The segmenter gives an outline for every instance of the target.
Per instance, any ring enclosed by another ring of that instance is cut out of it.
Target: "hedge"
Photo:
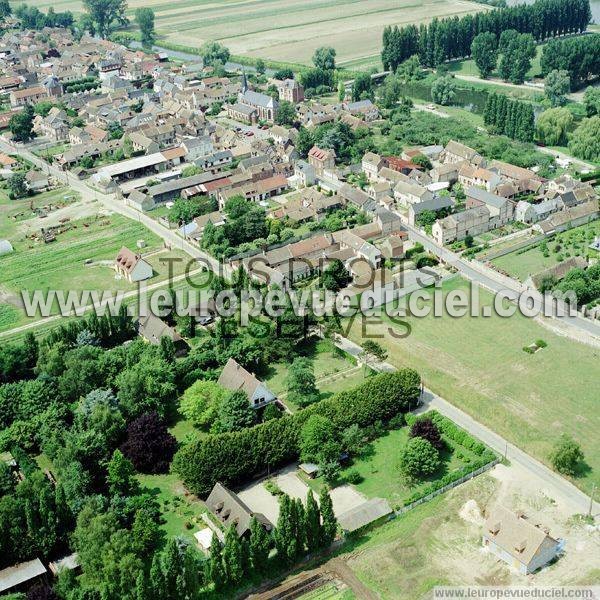
[[[187,444],[176,453],[171,469],[181,477],[186,487],[199,496],[207,496],[217,481],[228,486],[239,484],[269,469],[276,469],[299,458],[299,433],[306,420],[313,414],[322,415],[329,419],[340,432],[351,425],[357,424],[361,427],[367,427],[378,421],[387,421],[400,413],[408,411],[410,404],[419,398],[421,381],[418,373],[410,369],[401,369],[393,373],[380,374],[370,378],[354,389],[340,392],[297,413],[263,423],[254,427],[235,432],[210,435]]]
[[[432,420],[444,436],[464,448],[468,449],[478,456],[472,463],[448,474],[415,492],[404,501],[404,505],[406,506],[454,482],[484,466],[496,459],[496,454],[449,419],[434,410],[417,417],[411,413],[405,417],[409,426],[419,419],[428,418]]]

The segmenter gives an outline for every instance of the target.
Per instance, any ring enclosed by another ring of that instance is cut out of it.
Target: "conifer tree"
[[[296,528],[294,521],[294,517],[296,513],[293,501],[288,495],[282,495],[280,501],[280,511],[275,534],[275,539],[278,556],[285,564],[290,565],[295,562],[298,552],[298,542],[295,536]]]
[[[236,526],[233,524],[226,529],[224,548],[222,554],[225,579],[227,583],[235,586],[241,582],[244,575],[243,564],[243,554],[241,542],[238,536]]]
[[[208,570],[208,575],[216,590],[222,588],[225,583],[225,575],[223,567],[222,552],[222,545],[217,536],[213,534],[210,550]]]
[[[327,488],[323,487],[320,493],[319,499],[320,509],[322,517],[321,538],[321,547],[329,547],[334,541],[337,531],[337,521],[333,511],[332,501]]]
[[[250,542],[249,546],[250,562],[253,569],[259,573],[263,573],[266,569],[270,548],[270,537],[264,526],[253,516],[250,525]]]
[[[312,490],[308,490],[305,514],[305,527],[307,548],[309,553],[313,552],[318,549],[320,545],[321,525],[321,516],[319,508],[314,496]]]

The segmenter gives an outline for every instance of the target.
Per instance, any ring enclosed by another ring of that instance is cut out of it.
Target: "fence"
[[[498,457],[482,467],[475,470],[455,481],[403,507],[396,510],[395,515],[399,516],[405,513],[419,505],[429,501],[437,496],[450,490],[465,482],[470,480],[490,469],[500,462],[502,458]]]

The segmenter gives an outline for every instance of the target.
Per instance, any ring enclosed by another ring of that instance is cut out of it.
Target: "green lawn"
[[[406,500],[415,493],[421,490],[430,483],[444,476],[453,471],[469,465],[476,457],[472,452],[456,444],[444,437],[446,448],[440,453],[441,463],[437,471],[417,483],[408,483],[399,470],[399,460],[401,452],[409,438],[409,427],[405,426],[399,429],[389,431],[369,444],[363,457],[355,459],[342,470],[339,483],[345,483],[345,477],[352,471],[357,471],[363,480],[352,486],[368,498],[375,498],[379,497],[387,499],[394,508],[404,506]],[[318,494],[325,482],[321,476],[311,479],[300,473],[300,477]]]
[[[548,256],[544,255],[542,247],[538,245],[523,252],[513,252],[493,260],[492,263],[499,269],[522,281],[530,275],[534,275],[545,269],[549,268],[564,260],[574,256],[586,256],[599,257],[600,253],[589,248],[589,244],[593,241],[594,237],[600,235],[600,219],[558,234],[547,241]]]
[[[398,464],[401,451],[408,440],[409,428],[405,427],[390,431],[372,443],[372,447],[365,457],[355,461],[343,471],[342,475],[351,470],[356,470],[364,479],[353,487],[369,498],[380,497],[386,498],[392,506],[402,506],[406,499],[429,483],[436,480],[453,471],[465,466],[475,458],[474,454],[461,447],[459,451],[467,460],[461,459],[457,457],[456,445],[446,439],[447,448],[440,455],[442,463],[437,471],[417,484],[409,485],[401,475]]]
[[[118,215],[102,216],[98,215],[69,222],[66,226],[67,230],[57,235],[56,241],[46,244],[42,241],[28,239],[16,244],[14,253],[0,257],[0,268],[3,274],[1,285],[5,291],[19,294],[23,290],[66,290],[131,291],[136,289],[136,284],[131,284],[124,279],[116,279],[111,265],[120,248],[126,246],[135,250],[137,241],[143,239],[147,243],[143,251],[155,274],[147,283],[151,285],[168,277],[169,268],[164,259],[179,258],[173,269],[174,277],[184,272],[189,257],[180,250],[162,251],[162,240],[139,223]],[[0,331],[23,324],[35,318],[27,318],[22,311],[7,304],[0,304]],[[89,260],[93,264],[85,264]]]
[[[391,323],[387,317],[366,328],[368,335],[384,335],[379,341],[389,352],[389,362],[399,367],[408,366],[419,371],[428,387],[537,458],[548,464],[548,454],[562,432],[568,433],[581,443],[586,461],[575,483],[589,493],[593,483],[600,484],[600,413],[598,409],[598,379],[600,375],[600,362],[598,350],[554,334],[533,320],[517,314],[510,318],[490,317],[436,318],[431,314],[425,318],[408,317],[404,320],[413,328],[405,338],[392,337],[391,333],[406,332],[402,326]],[[457,276],[445,282],[442,288],[445,293],[455,289],[468,289],[468,282]],[[546,340],[548,347],[532,355],[527,354],[521,349],[539,339]],[[359,319],[351,325],[350,336],[356,342],[363,341]],[[491,294],[481,290],[480,303],[482,307],[491,302]]]
[[[182,536],[193,544],[197,544],[193,534],[205,526],[201,516],[206,510],[204,504],[186,491],[181,482],[173,473],[163,475],[138,475],[137,478],[145,492],[150,493],[159,503],[162,516],[164,520],[161,526],[167,537]]]
[[[317,383],[322,398],[328,397],[334,393],[355,387],[363,381],[366,375],[363,369],[359,369],[345,357],[338,352],[329,340],[310,340],[299,349],[301,355],[308,357],[312,362]],[[268,373],[264,375],[263,379],[269,388],[277,395],[282,395],[285,401],[286,387],[286,379],[289,365],[286,361],[270,365]],[[299,408],[288,403],[293,411]]]

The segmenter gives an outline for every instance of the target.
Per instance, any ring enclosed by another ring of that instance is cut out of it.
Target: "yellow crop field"
[[[156,15],[156,28],[160,37],[171,42],[196,48],[208,40],[216,40],[230,48],[233,54],[290,62],[310,64],[313,52],[318,46],[328,45],[336,48],[339,66],[360,67],[378,63],[383,28],[388,25],[428,22],[433,18],[473,13],[486,9],[483,5],[466,0],[304,0],[300,2],[288,0],[156,0],[128,0],[130,17],[138,6],[152,7]],[[80,0],[41,0],[35,4],[42,10],[54,5],[55,10],[81,10]]]

